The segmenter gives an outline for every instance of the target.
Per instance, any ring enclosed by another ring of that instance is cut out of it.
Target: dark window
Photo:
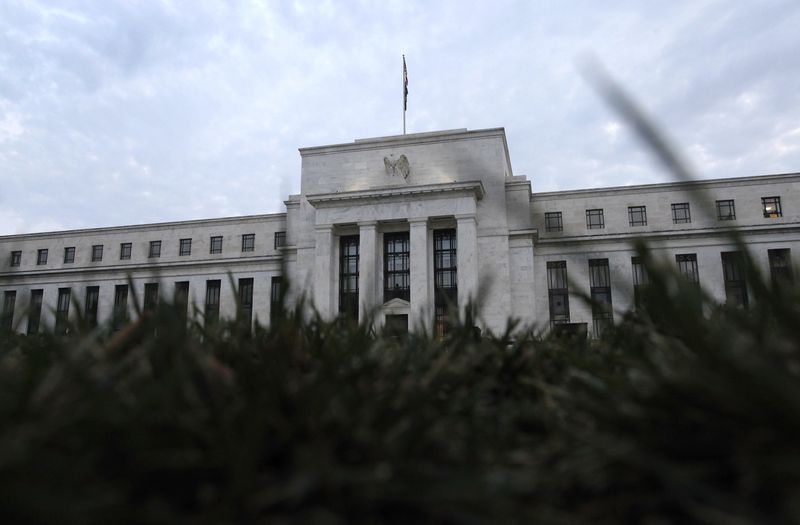
[[[4,291],[4,297],[2,313],[2,317],[0,317],[0,330],[12,330],[16,296],[16,291]]]
[[[556,324],[569,323],[570,318],[569,309],[568,284],[566,261],[551,261],[547,263],[548,292],[550,320],[551,324]]]
[[[191,254],[191,250],[192,238],[179,239],[179,256],[187,256]]]
[[[590,210],[586,210],[586,221],[587,229],[600,229],[604,228],[604,218],[603,209],[594,209]]]
[[[86,288],[85,311],[85,318],[88,326],[93,327],[97,326],[98,314],[99,292],[99,286],[89,286]]]
[[[762,200],[763,214],[765,218],[777,218],[782,217],[781,199],[777,195],[772,197],[763,197]]]
[[[66,264],[74,263],[75,257],[75,247],[65,247],[64,252],[64,257],[63,262]]]
[[[457,240],[456,229],[443,229],[434,231],[434,282],[435,288],[434,301],[435,314],[434,321],[434,334],[441,338],[451,329],[448,317],[448,308],[454,308],[458,306],[457,269]]]
[[[114,307],[112,321],[112,328],[115,330],[119,330],[127,322],[128,316],[127,302],[128,294],[128,285],[115,285],[115,292]]]
[[[736,220],[735,205],[734,200],[717,200],[716,202],[717,214],[718,220]]]
[[[391,336],[400,336],[408,334],[408,314],[388,314],[385,316],[384,333]]]
[[[219,319],[221,280],[207,280],[206,283],[205,314],[205,324],[207,327],[217,323]]]
[[[690,207],[689,203],[671,203],[672,213],[673,224],[691,223]]]
[[[744,261],[741,252],[722,252],[721,256],[723,271],[726,299],[728,304],[747,307],[748,303],[748,296],[744,271]]]
[[[634,301],[635,306],[639,307],[642,303],[642,297],[646,288],[649,284],[649,277],[646,269],[642,261],[641,257],[636,256],[631,258],[632,272],[633,279]]]
[[[793,275],[791,259],[791,254],[789,249],[768,249],[768,255],[771,278],[774,283],[787,282],[793,282]]]
[[[45,265],[47,264],[48,254],[48,249],[38,249],[37,254],[37,265]]]
[[[27,332],[28,335],[30,335],[38,333],[40,324],[43,301],[43,289],[33,289],[31,292],[31,299],[29,309]]]
[[[560,232],[563,230],[562,217],[562,212],[545,212],[545,228],[546,232]]]
[[[127,260],[131,259],[132,243],[120,243],[120,260]]]
[[[699,274],[696,254],[676,254],[676,260],[679,272],[684,275],[687,280],[695,284],[699,284]]]
[[[629,224],[631,226],[643,226],[647,225],[647,221],[646,206],[628,206]]]
[[[359,236],[341,236],[340,244],[339,313],[343,315],[357,320],[358,316],[359,296],[358,298],[359,262]]]
[[[184,319],[186,319],[188,314],[189,294],[189,287],[190,283],[187,281],[182,281],[178,282],[175,282],[174,297],[174,304],[180,316]]]
[[[283,281],[282,276],[274,276],[271,278],[270,301],[270,320],[274,321],[279,318],[282,308]]]
[[[159,301],[159,283],[145,283],[144,290],[144,297],[143,310],[146,312],[154,312],[157,310]]]
[[[93,245],[92,248],[92,252],[91,261],[94,262],[102,261],[103,253],[103,245]]]
[[[20,266],[21,262],[21,256],[22,252],[20,251],[12,251],[11,254],[10,266],[15,267]]]
[[[384,303],[394,298],[399,298],[408,301],[410,288],[409,239],[409,232],[384,234]]]
[[[58,293],[58,298],[56,311],[55,328],[55,332],[58,334],[66,334],[68,330],[68,321],[71,292],[71,288],[59,288]]]
[[[218,254],[222,253],[222,248],[223,236],[212,236],[210,240],[210,254]]]
[[[242,278],[238,280],[239,294],[239,304],[242,324],[247,327],[248,333],[252,325],[253,297],[254,280],[251,278]]]
[[[161,240],[155,241],[150,241],[149,246],[149,253],[148,258],[156,258],[160,257],[161,253]]]
[[[613,324],[613,317],[612,296],[610,280],[609,263],[608,259],[589,259],[590,290],[592,303],[593,332],[595,337],[601,337]]]
[[[242,252],[250,252],[254,251],[255,241],[255,234],[242,234]]]
[[[286,232],[284,231],[274,232],[274,248],[277,249],[286,245]]]

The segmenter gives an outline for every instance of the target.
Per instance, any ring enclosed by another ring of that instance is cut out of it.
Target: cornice
[[[397,186],[372,189],[307,195],[306,197],[309,203],[316,208],[335,206],[345,203],[354,203],[364,201],[405,198],[412,197],[421,198],[441,194],[454,194],[473,195],[478,201],[484,197],[484,188],[480,181],[446,183],[408,186]]]

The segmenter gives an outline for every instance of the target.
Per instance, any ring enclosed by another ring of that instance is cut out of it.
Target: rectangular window
[[[148,258],[159,258],[161,254],[161,240],[155,241],[150,241],[149,246]]]
[[[641,257],[636,256],[631,258],[632,273],[633,279],[634,302],[635,306],[640,307],[642,304],[642,298],[645,290],[649,283],[649,277],[642,261]]]
[[[569,323],[570,319],[569,308],[568,285],[566,261],[551,261],[546,264],[547,270],[550,322],[553,324]]]
[[[647,226],[647,221],[646,206],[628,206],[629,224],[631,226]]]
[[[358,320],[358,313],[359,299],[358,295],[359,265],[359,236],[344,236],[340,237],[339,306],[339,313],[354,320]]]
[[[734,200],[717,200],[716,202],[717,214],[718,220],[722,221],[727,220],[736,220],[735,205]]]
[[[68,330],[68,321],[71,292],[71,288],[59,288],[58,293],[58,298],[56,311],[55,328],[55,332],[58,334],[66,334]]]
[[[593,332],[595,337],[601,337],[609,328],[613,326],[613,317],[612,296],[610,280],[609,262],[608,259],[589,259],[589,266],[590,288],[592,303]]]
[[[587,229],[604,229],[604,216],[603,209],[593,209],[591,210],[586,210],[586,221]]]
[[[132,251],[132,243],[120,243],[120,260],[130,260]]]
[[[691,223],[690,207],[689,203],[671,203],[672,213],[673,224]]]
[[[63,262],[66,264],[74,263],[75,257],[75,247],[65,247],[64,250],[64,257]]]
[[[409,232],[400,232],[398,233],[384,234],[384,303],[394,298],[398,298],[409,302],[410,278],[410,263]]]
[[[254,251],[255,241],[255,234],[242,234],[242,252],[250,252]]]
[[[89,286],[86,288],[85,311],[85,318],[89,327],[96,327],[98,320],[99,287],[100,286]]]
[[[223,236],[212,236],[210,239],[210,254],[222,254],[222,250]]]
[[[112,328],[115,330],[120,330],[128,320],[128,310],[127,306],[128,290],[128,285],[115,285],[115,292],[114,307],[112,321]]]
[[[93,245],[92,248],[92,252],[91,261],[94,262],[102,261],[103,253],[103,245]]]
[[[274,232],[274,248],[277,249],[286,245],[286,232],[284,231]]]
[[[2,313],[2,317],[0,317],[0,330],[11,330],[13,326],[13,321],[16,297],[16,291],[4,291],[4,297]]]
[[[188,315],[189,295],[189,281],[182,281],[178,282],[175,282],[174,297],[174,305],[180,316],[184,319],[186,319]]]
[[[772,197],[763,197],[762,202],[763,214],[765,218],[778,218],[782,216],[781,200],[779,196],[774,196]]]
[[[20,251],[12,251],[11,253],[10,266],[12,267],[16,267],[20,266],[21,262],[21,256],[22,252]]]
[[[179,256],[189,256],[191,253],[191,248],[192,240],[191,238],[179,239]]]
[[[790,249],[769,249],[768,254],[770,272],[773,283],[788,282],[793,282],[793,275]]]
[[[221,281],[219,280],[208,280],[206,281],[205,316],[205,326],[208,327],[216,324],[219,320]]]
[[[38,249],[37,252],[37,265],[45,265],[47,264],[48,254],[48,249]]]
[[[722,252],[721,257],[726,297],[726,303],[747,308],[748,304],[748,296],[744,271],[744,261],[741,252]]]
[[[282,310],[282,295],[283,293],[282,276],[274,276],[271,278],[270,299],[270,321],[274,321],[279,318]]]
[[[159,301],[159,283],[145,283],[144,290],[144,297],[143,310],[146,312],[154,312],[157,310]]]
[[[563,231],[562,212],[545,212],[545,226],[546,232],[559,232]]]
[[[679,272],[684,275],[687,280],[691,282],[699,285],[699,274],[696,254],[676,254],[676,260]]]
[[[458,307],[457,248],[457,235],[455,229],[434,230],[434,308],[435,312],[434,323],[434,334],[440,338],[447,334],[451,328],[448,317],[448,309]]]
[[[238,280],[239,298],[239,302],[241,318],[242,322],[249,332],[252,325],[253,295],[254,280],[251,278],[242,278]]]
[[[43,289],[33,289],[31,292],[31,297],[29,309],[27,332],[28,335],[32,335],[38,333],[40,324],[43,301]]]

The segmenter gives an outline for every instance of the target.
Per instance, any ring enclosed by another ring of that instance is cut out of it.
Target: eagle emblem
[[[410,165],[407,157],[402,153],[399,158],[393,161],[388,157],[384,157],[384,163],[387,174],[392,176],[401,175],[405,179],[407,179],[410,173]]]

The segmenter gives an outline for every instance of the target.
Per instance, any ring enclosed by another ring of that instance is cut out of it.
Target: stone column
[[[324,319],[331,319],[335,314],[333,294],[335,290],[334,281],[336,274],[336,266],[334,262],[333,230],[332,225],[316,225],[315,231],[314,271],[313,292],[314,304]]]
[[[359,315],[359,320],[362,322],[366,320],[368,315],[374,313],[374,310],[377,305],[376,288],[376,279],[377,273],[376,265],[377,223],[373,221],[359,223]]]
[[[469,300],[475,300],[478,292],[478,264],[477,231],[476,219],[474,215],[457,216],[457,271],[458,293],[458,306],[462,319]]]
[[[409,328],[413,330],[419,328],[426,328],[430,327],[433,308],[430,291],[432,274],[429,269],[431,265],[428,246],[428,231],[427,218],[409,220],[410,234],[410,311]]]

